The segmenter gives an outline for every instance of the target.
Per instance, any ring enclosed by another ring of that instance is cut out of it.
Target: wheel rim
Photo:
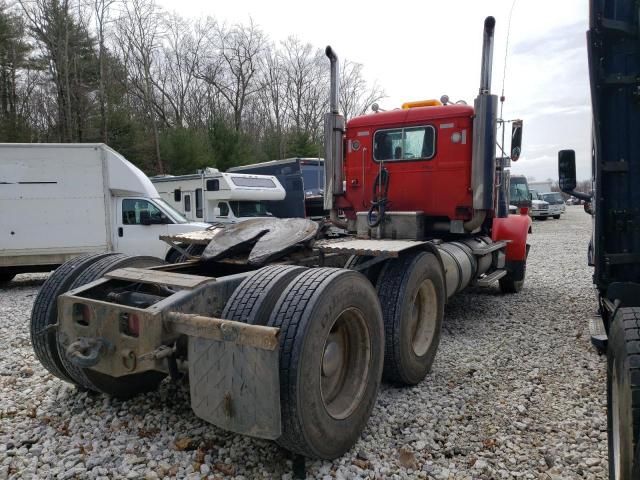
[[[414,354],[420,357],[425,355],[429,349],[434,338],[436,330],[438,309],[438,301],[435,286],[431,280],[425,279],[419,287],[413,300],[408,325],[411,341],[411,346]]]
[[[613,455],[615,478],[619,480],[622,474],[622,465],[620,451],[621,438],[619,402],[619,395],[617,386],[618,382],[616,367],[616,361],[614,358],[612,369],[611,395],[612,421]]]
[[[343,419],[349,416],[361,402],[366,387],[371,357],[371,343],[368,329],[362,313],[358,309],[350,308],[343,311],[335,320],[325,340],[320,368],[321,380],[320,384],[322,400],[326,410],[334,419]]]

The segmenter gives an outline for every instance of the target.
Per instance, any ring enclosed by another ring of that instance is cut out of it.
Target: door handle
[[[123,227],[119,227],[118,230],[118,235],[119,237],[123,237]]]

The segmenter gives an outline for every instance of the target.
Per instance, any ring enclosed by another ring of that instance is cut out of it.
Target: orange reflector
[[[442,106],[442,104],[439,100],[435,99],[430,99],[428,100],[423,100],[419,101],[407,102],[403,103],[401,109],[407,109],[419,107]]]

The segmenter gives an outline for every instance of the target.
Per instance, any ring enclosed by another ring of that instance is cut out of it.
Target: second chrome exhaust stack
[[[495,156],[497,131],[497,117],[498,97],[491,94],[491,85],[493,50],[495,23],[495,18],[490,16],[485,19],[484,25],[480,89],[474,103],[475,115],[473,123],[472,176],[473,203],[474,217],[465,226],[466,231],[472,231],[481,224],[488,210],[494,210],[495,202],[495,174],[496,160]]]

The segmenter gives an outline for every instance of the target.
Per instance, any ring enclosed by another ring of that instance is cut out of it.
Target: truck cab
[[[541,194],[535,190],[530,190],[531,206],[530,214],[534,219],[538,219],[542,220],[547,218],[553,215],[550,209],[550,206],[548,202],[544,200]]]
[[[131,255],[148,255],[165,258],[170,247],[165,242],[149,242],[149,238],[158,238],[169,235],[177,235],[198,229],[203,230],[210,226],[205,223],[191,222],[160,198],[127,196],[113,198],[113,209],[116,214],[116,235],[114,239],[116,251],[122,251],[127,252]]]

